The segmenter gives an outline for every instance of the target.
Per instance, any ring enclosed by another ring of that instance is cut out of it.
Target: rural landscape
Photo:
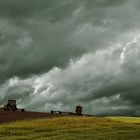
[[[55,116],[49,116],[38,119],[31,119],[25,120],[6,123],[1,123],[0,126],[0,139],[3,140],[56,140],[139,140],[140,138],[140,118],[138,117],[94,117],[72,116],[57,116],[53,115]]]
[[[82,114],[82,106],[76,106],[75,112],[71,112],[51,111],[50,113],[36,112],[31,112],[23,110],[17,108],[15,100],[8,100],[8,104],[1,108],[0,115],[0,139],[3,140],[59,140],[127,140],[125,139],[134,140],[139,140],[140,138],[140,117],[112,117],[98,116],[88,115]]]
[[[140,0],[0,0],[0,140],[140,140]]]

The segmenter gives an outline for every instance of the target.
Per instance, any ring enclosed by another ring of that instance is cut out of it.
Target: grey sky
[[[140,80],[139,76],[140,62],[140,23],[140,4],[139,0],[56,0],[1,0],[0,3],[0,106],[9,98],[13,98],[17,99],[19,105],[29,110],[46,111],[53,109],[70,111],[74,109],[75,105],[80,104],[84,105],[84,112],[92,114],[121,115],[140,115],[140,104],[139,100],[140,94]]]

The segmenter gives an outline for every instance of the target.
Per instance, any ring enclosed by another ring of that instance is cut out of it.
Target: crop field
[[[140,117],[94,117],[72,116],[68,116],[52,117],[53,116],[45,118],[37,119],[31,119],[13,122],[9,122],[3,123],[0,124],[0,140],[140,140]]]

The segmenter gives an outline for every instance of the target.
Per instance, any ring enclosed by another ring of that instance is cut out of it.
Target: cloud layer
[[[140,33],[139,24],[140,20],[139,9],[140,4],[138,0],[133,1],[131,0],[118,1],[106,0],[86,0],[73,0],[69,1],[63,0],[58,1],[56,0],[27,0],[23,1],[19,0],[1,0],[0,3],[0,85],[0,103],[1,105],[9,98],[17,99],[18,105],[29,110],[45,111],[54,110],[62,110],[69,111],[74,110],[75,105],[82,104],[86,113],[101,115],[140,115],[139,86],[140,80],[139,75],[140,61]]]

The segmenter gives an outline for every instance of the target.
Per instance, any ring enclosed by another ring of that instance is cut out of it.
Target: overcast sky
[[[18,106],[27,110],[42,111],[58,110],[69,111],[73,111],[76,105],[82,104],[84,113],[99,115],[140,115],[140,0],[0,0],[0,107],[9,99],[16,99]]]

